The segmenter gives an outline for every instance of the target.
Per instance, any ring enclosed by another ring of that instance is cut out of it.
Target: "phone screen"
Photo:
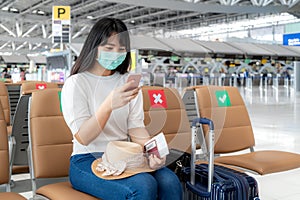
[[[128,79],[127,77],[127,82],[131,82],[129,81],[133,80],[136,82],[132,83],[132,86],[126,91],[132,90],[138,87],[140,82],[141,76],[141,74],[129,74]]]

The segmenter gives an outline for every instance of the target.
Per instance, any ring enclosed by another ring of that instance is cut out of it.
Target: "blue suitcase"
[[[189,167],[183,168],[183,172],[187,190],[192,193],[188,199],[203,200],[259,200],[258,190],[258,186],[256,180],[250,176],[245,173],[234,170],[223,166],[215,165],[214,170],[213,182],[211,188],[211,192],[208,192],[207,188],[208,184],[208,170],[209,168],[207,164],[200,164],[195,166],[195,184],[193,185],[189,180],[191,172],[191,168]]]
[[[192,127],[191,160],[190,167],[186,167],[182,169],[183,179],[185,186],[185,199],[200,200],[259,200],[258,190],[258,186],[256,180],[250,176],[245,173],[222,166],[218,165],[214,165],[214,128],[213,123],[211,120],[204,118],[198,118],[193,120]],[[196,157],[196,140],[198,129],[202,124],[209,126],[208,147],[209,147],[208,164],[201,164],[195,165]]]

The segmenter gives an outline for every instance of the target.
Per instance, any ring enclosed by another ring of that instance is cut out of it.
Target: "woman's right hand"
[[[109,107],[110,106],[112,110],[119,108],[127,104],[128,103],[137,96],[140,89],[139,87],[132,90],[127,90],[133,85],[134,81],[135,80],[133,80],[129,82],[124,84],[123,86],[117,88],[112,91],[111,92],[107,98],[108,103],[110,103]]]

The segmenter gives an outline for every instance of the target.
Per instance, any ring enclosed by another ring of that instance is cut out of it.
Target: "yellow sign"
[[[70,6],[53,6],[53,19],[56,20],[69,20],[71,19],[70,10]]]
[[[70,8],[72,7],[68,6],[53,6],[52,21],[52,43],[70,43],[71,35],[70,31],[71,19],[70,12],[71,14]]]
[[[135,71],[136,67],[136,61],[137,57],[136,56],[136,52],[135,51],[131,51],[130,53],[131,57],[131,71]]]
[[[60,49],[55,49],[51,48],[50,51],[51,52],[58,52],[62,50]]]
[[[266,64],[267,63],[267,59],[262,59],[261,62],[262,64]]]

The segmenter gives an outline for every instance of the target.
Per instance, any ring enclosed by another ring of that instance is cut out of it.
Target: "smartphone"
[[[131,82],[129,81],[134,80],[135,82],[131,84],[131,87],[126,90],[128,91],[132,90],[138,87],[141,79],[141,74],[129,74],[128,79],[127,77],[127,82]]]

